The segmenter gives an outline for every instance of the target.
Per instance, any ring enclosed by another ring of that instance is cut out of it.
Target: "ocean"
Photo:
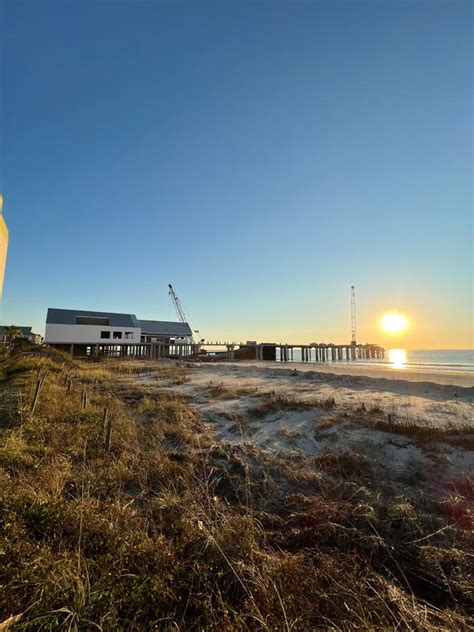
[[[395,368],[402,368],[433,371],[437,370],[444,371],[451,371],[474,372],[474,350],[421,350],[391,349],[386,351],[386,355],[385,359],[362,359],[355,361],[359,365],[383,365]],[[294,362],[301,362],[301,350],[294,348]],[[347,361],[338,361],[333,364],[347,364]]]

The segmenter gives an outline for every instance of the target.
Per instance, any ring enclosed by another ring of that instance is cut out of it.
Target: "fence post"
[[[103,421],[102,428],[104,436],[106,432],[108,420],[108,410],[105,406],[103,413]]]
[[[112,432],[112,423],[111,419],[107,419],[106,428],[105,443],[105,447],[106,453],[110,451]]]
[[[46,376],[46,372],[42,377],[38,376],[40,375],[38,372],[38,374],[35,393],[31,409],[31,413],[34,414],[36,406],[38,402],[40,393],[42,389]]]
[[[87,408],[88,400],[87,393],[87,389],[84,387],[82,394],[82,408],[85,410]]]

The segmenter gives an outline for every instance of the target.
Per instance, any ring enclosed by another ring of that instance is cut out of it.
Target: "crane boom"
[[[169,290],[169,294],[172,300],[179,319],[181,323],[186,323],[187,321],[186,315],[180,301],[173,288],[171,284],[168,284]]]

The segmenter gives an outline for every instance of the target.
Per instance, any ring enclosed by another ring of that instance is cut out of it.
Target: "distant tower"
[[[355,291],[355,287],[351,285],[351,333],[352,337],[351,342],[354,346],[356,343],[356,312]]]
[[[2,210],[3,198],[0,192],[0,300],[2,295],[5,271],[7,256],[9,236],[8,229],[3,217]]]

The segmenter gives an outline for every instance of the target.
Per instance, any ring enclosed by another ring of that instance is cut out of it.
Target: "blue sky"
[[[350,336],[350,284],[357,285],[359,339],[389,343],[376,326],[382,312],[396,308],[409,316],[412,328],[398,344],[419,348],[472,346],[472,4],[456,1],[428,2],[2,2],[0,12],[2,53],[0,189],[4,196],[4,215],[11,231],[1,320],[43,329],[47,306],[133,312],[143,318],[172,318],[166,284],[172,282],[203,335],[210,338],[346,342]]]

